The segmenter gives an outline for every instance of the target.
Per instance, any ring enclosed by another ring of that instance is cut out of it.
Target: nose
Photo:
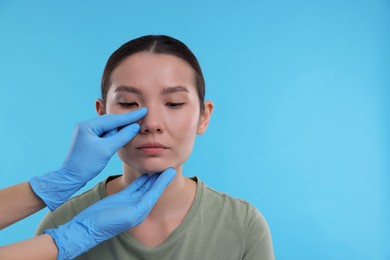
[[[163,125],[161,121],[161,116],[157,108],[148,107],[148,111],[145,117],[141,119],[140,124],[141,130],[140,128],[140,133],[146,134],[149,133],[162,133],[163,131]]]

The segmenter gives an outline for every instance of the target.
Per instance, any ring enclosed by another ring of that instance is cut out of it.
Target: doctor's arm
[[[20,260],[24,259],[35,260],[52,260],[57,259],[58,253],[58,249],[55,242],[51,236],[47,234],[45,234],[26,240],[5,246],[0,247],[0,259],[7,260]]]
[[[34,193],[30,186],[28,182],[23,183],[19,184],[0,190],[0,230],[30,215],[38,211],[46,206],[44,202]]]
[[[45,234],[39,236],[28,240],[6,246],[0,247],[0,259],[5,260],[13,260],[24,259],[33,260],[72,259],[89,250],[98,244],[142,223],[165,189],[173,179],[176,173],[174,169],[170,168],[159,174],[155,174],[151,176],[145,175],[138,178],[123,190],[115,194],[109,196],[85,209],[77,215],[69,222],[54,229],[45,230]]]

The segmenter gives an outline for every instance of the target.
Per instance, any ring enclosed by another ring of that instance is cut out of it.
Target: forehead
[[[113,71],[110,79],[111,83],[110,92],[114,91],[118,87],[125,85],[126,86],[132,86],[145,91],[174,86],[183,86],[195,92],[195,73],[192,67],[184,60],[175,56],[166,54],[160,54],[141,52],[125,58]]]

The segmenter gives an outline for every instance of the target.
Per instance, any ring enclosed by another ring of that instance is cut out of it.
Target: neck
[[[182,165],[175,168],[176,172],[176,176],[167,187],[157,202],[148,216],[151,219],[158,219],[162,220],[165,218],[172,218],[176,214],[180,215],[185,214],[189,211],[195,196],[197,183],[186,177],[182,173]],[[124,167],[124,171],[123,175],[111,181],[106,184],[107,195],[110,195],[120,191],[126,187],[142,174],[132,168],[128,168]]]

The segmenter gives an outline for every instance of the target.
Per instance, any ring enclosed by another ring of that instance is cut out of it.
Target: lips
[[[136,147],[136,149],[146,156],[158,157],[163,155],[168,148],[164,145],[160,143],[156,142],[148,142],[141,144],[142,145]]]
[[[167,147],[160,143],[156,142],[148,142],[141,144],[142,145],[136,147],[136,149],[152,149],[154,148],[167,149]]]

